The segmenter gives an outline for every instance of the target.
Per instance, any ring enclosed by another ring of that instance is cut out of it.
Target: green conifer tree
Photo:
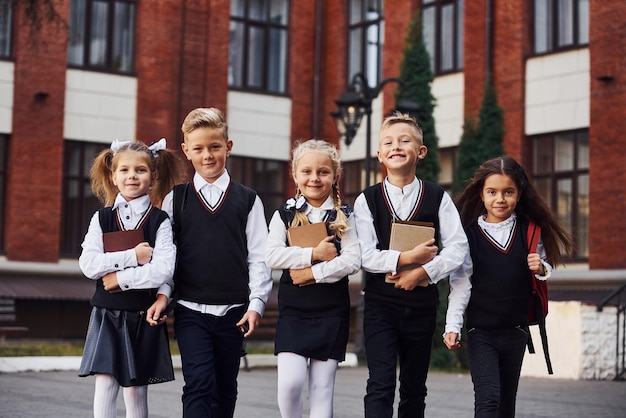
[[[418,163],[416,171],[417,178],[437,182],[440,169],[438,154],[438,138],[436,133],[433,112],[436,102],[431,92],[431,85],[434,77],[431,67],[429,54],[423,41],[421,15],[418,9],[410,22],[403,52],[403,60],[400,66],[400,77],[405,83],[407,97],[419,104],[420,110],[414,114],[410,114],[415,118],[422,129],[424,137],[424,144],[429,149],[426,158]],[[400,87],[396,96],[396,102],[401,100],[403,91]]]

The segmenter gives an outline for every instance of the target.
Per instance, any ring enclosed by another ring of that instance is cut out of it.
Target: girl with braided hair
[[[302,417],[302,392],[308,368],[309,380],[310,417],[332,417],[334,382],[338,363],[344,360],[349,333],[349,309],[348,276],[360,269],[360,251],[350,207],[341,203],[338,182],[341,172],[340,156],[336,148],[326,141],[311,139],[297,145],[293,151],[292,173],[297,189],[296,198],[291,198],[275,212],[270,222],[265,258],[268,267],[283,270],[278,292],[279,312],[275,338],[275,353],[278,358],[278,404],[283,418]],[[321,222],[325,223],[328,236],[311,249],[288,245],[287,228]]]

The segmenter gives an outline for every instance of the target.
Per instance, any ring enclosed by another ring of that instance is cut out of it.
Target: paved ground
[[[78,378],[75,371],[55,371],[51,372],[32,372],[0,373],[0,418],[32,418],[45,417],[82,418],[91,416],[91,406],[94,378]],[[533,378],[522,378],[518,398],[517,417],[626,417],[626,382],[608,381],[577,381]],[[472,417],[473,399],[472,385],[469,375],[430,373],[428,381],[427,417]],[[276,401],[276,369],[272,367],[241,370],[239,381],[240,390],[235,417],[262,418],[280,417]],[[343,367],[338,371],[335,395],[335,418],[363,417],[363,398],[367,372],[364,367]],[[156,418],[181,417],[180,397],[183,381],[178,369],[175,381],[151,386],[149,390],[150,416]],[[119,416],[124,417],[123,403],[119,397]]]

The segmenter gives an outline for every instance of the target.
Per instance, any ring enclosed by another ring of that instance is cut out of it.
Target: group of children
[[[350,326],[348,276],[364,270],[364,342],[369,376],[364,400],[366,417],[392,417],[398,363],[399,367],[399,417],[424,416],[427,373],[439,299],[436,283],[449,276],[450,290],[443,343],[450,349],[459,349],[463,316],[467,309],[468,358],[475,390],[476,417],[513,416],[521,363],[528,336],[527,312],[530,301],[530,271],[544,281],[572,244],[568,234],[542,200],[517,162],[507,156],[484,162],[458,201],[458,208],[442,187],[415,177],[416,164],[427,155],[419,125],[409,116],[396,114],[385,119],[380,131],[378,158],[388,172],[384,181],[363,191],[355,201],[354,210],[340,201],[339,182],[342,169],[339,153],[331,143],[315,139],[299,143],[293,151],[292,174],[297,194],[275,211],[267,229],[262,203],[254,191],[232,180],[225,166],[233,145],[223,113],[216,108],[198,108],[184,118],[182,150],[196,171],[191,182],[182,183],[180,162],[162,140],[149,147],[139,142],[115,143],[97,157],[91,170],[92,188],[106,206],[92,217],[79,262],[86,277],[98,281],[79,375],[95,375],[94,417],[116,417],[116,397],[122,385],[127,417],[148,417],[147,385],[174,379],[165,322],[170,302],[174,301],[174,329],[180,350],[184,380],[183,417],[233,417],[237,395],[237,378],[243,342],[258,326],[273,284],[270,269],[282,270],[278,291],[279,316],[274,339],[278,365],[277,400],[282,417],[303,417],[303,386],[308,381],[311,417],[332,417],[335,374],[339,363],[345,358]],[[393,222],[424,221],[434,225],[435,237],[404,252],[388,248]],[[308,248],[288,244],[289,228],[324,222],[327,236]],[[528,254],[524,227],[531,221],[543,227],[537,253]]]

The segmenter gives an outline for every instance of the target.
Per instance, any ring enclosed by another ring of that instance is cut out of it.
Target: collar
[[[327,210],[333,210],[334,208],[334,203],[332,197],[329,195],[323,204],[318,208],[317,208],[313,206],[307,202],[307,206],[304,212],[307,216],[308,215],[312,212],[317,211],[319,212]]]
[[[390,194],[396,195],[400,195],[409,194],[413,192],[418,189],[420,183],[416,177],[414,177],[413,181],[401,188],[390,183],[387,176],[384,181],[385,181],[385,186]]]
[[[121,206],[123,207],[128,204],[133,213],[138,214],[144,213],[147,210],[151,203],[148,194],[128,201],[119,193],[118,193],[115,201],[111,209],[114,210]]]
[[[194,175],[193,182],[196,190],[200,190],[208,185],[216,187],[223,192],[226,192],[230,183],[230,177],[226,169],[223,174],[219,177],[212,183],[208,182],[196,172]]]
[[[514,211],[510,217],[505,220],[498,223],[490,223],[485,221],[483,214],[478,217],[478,223],[480,227],[484,229],[495,230],[504,230],[513,226],[516,219],[516,215]]]

